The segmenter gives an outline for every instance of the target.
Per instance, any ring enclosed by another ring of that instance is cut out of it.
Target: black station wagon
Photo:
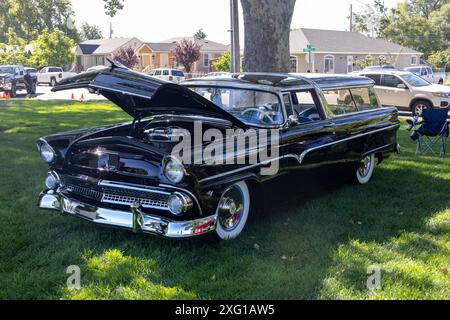
[[[395,108],[381,107],[373,88],[373,81],[363,77],[330,75],[264,74],[234,74],[221,77],[200,78],[185,81],[179,85],[134,72],[114,63],[110,67],[63,80],[55,87],[54,91],[78,88],[86,88],[105,97],[120,107],[133,118],[133,122],[63,133],[42,138],[37,145],[42,159],[51,167],[45,182],[46,190],[40,195],[39,206],[96,223],[171,238],[183,238],[210,234],[222,240],[230,240],[239,236],[248,222],[249,215],[262,195],[255,191],[268,181],[285,175],[301,174],[311,168],[334,166],[351,166],[353,178],[361,184],[369,183],[376,165],[400,149],[396,139],[399,126],[398,112]],[[229,148],[235,162],[220,156],[219,150],[227,148],[229,140],[247,137]],[[179,150],[181,141],[192,150]]]

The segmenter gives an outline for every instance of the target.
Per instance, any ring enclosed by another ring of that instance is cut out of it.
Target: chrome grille
[[[104,203],[119,205],[125,205],[130,206],[138,202],[143,208],[152,209],[164,210],[168,211],[168,199],[171,193],[142,188],[130,188],[126,186],[117,185],[113,186],[92,185],[92,187],[86,185],[86,183],[81,183],[78,185],[73,179],[68,183],[64,183],[64,187],[65,191],[73,194]]]

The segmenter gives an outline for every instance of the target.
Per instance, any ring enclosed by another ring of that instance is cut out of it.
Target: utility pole
[[[112,26],[112,22],[110,22],[110,39],[112,39],[113,31]]]
[[[350,32],[354,31],[353,30],[353,6],[354,5],[350,4]]]
[[[239,17],[239,13],[238,0],[230,0],[231,25],[231,31],[230,29],[231,37],[231,64],[230,68],[232,73],[236,73],[240,72],[240,48]]]

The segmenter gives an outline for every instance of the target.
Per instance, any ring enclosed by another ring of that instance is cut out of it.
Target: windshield
[[[414,74],[407,74],[409,75],[404,75],[400,77],[406,81],[406,82],[412,86],[417,87],[422,87],[431,85],[431,84],[422,78]]]
[[[0,74],[12,74],[14,73],[14,69],[11,67],[0,67]]]
[[[214,87],[192,87],[190,89],[223,109],[246,124],[258,126],[268,126],[281,125],[284,121],[283,113],[279,98],[275,93],[243,89],[237,89]]]

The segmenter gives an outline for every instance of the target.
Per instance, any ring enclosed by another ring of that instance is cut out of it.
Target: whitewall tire
[[[221,240],[232,240],[238,237],[242,232],[247,222],[249,216],[251,203],[250,202],[251,198],[248,186],[246,182],[239,182],[226,189],[222,195],[217,210],[217,218],[216,235]]]
[[[360,163],[357,169],[356,174],[356,178],[358,183],[362,185],[369,183],[373,175],[374,170],[375,166],[375,156],[376,155],[372,154],[363,158]]]

